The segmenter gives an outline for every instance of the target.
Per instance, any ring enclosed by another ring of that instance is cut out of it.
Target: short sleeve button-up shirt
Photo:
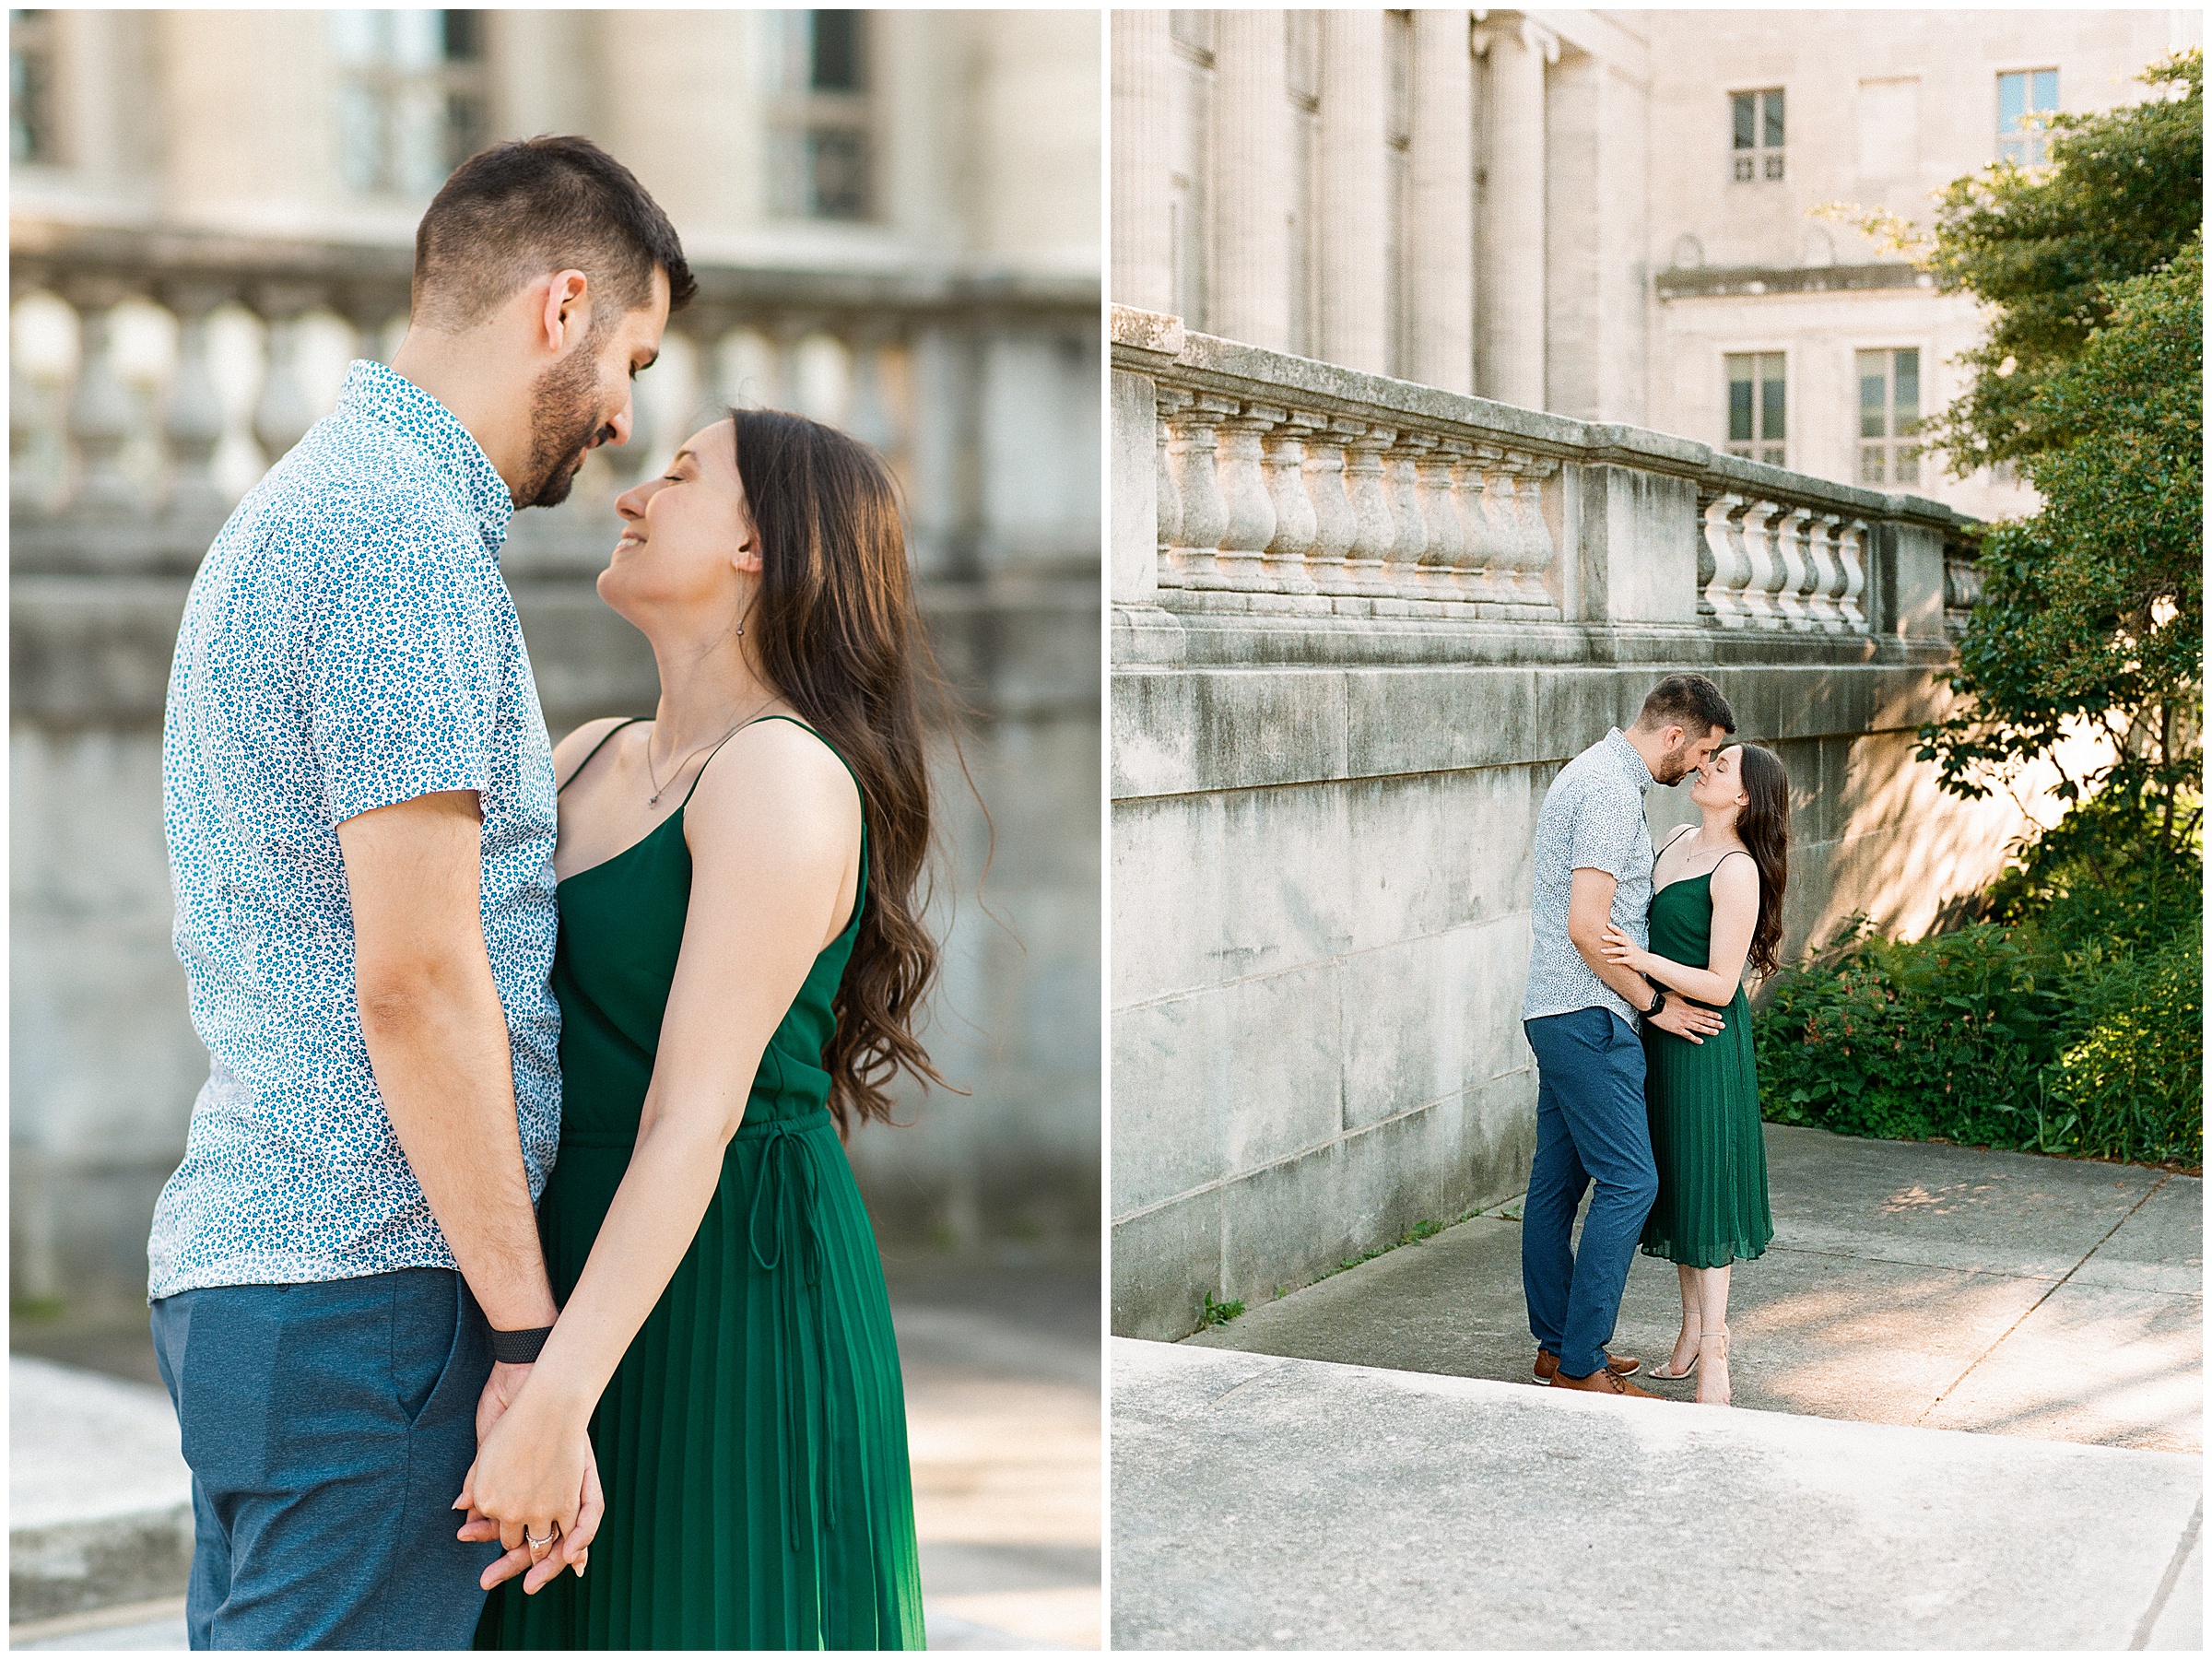
[[[336,825],[359,813],[437,792],[475,791],[482,811],[479,916],[510,1038],[521,1148],[534,1199],[551,1168],[559,1132],[559,1011],[548,986],[558,925],[551,864],[557,818],[550,748],[516,612],[496,562],[513,509],[507,487],[472,436],[441,404],[384,366],[353,363],[337,406],[242,500],[212,546],[190,589],[169,686],[163,747],[165,823],[176,902],[174,945],[186,971],[194,1025],[211,1054],[210,1077],[194,1103],[184,1159],[159,1198],[149,1246],[151,1298],[206,1286],[333,1280],[407,1267],[456,1266],[386,1115],[370,1065],[355,1000],[352,915]]]
[[[1569,937],[1569,901],[1572,872],[1579,867],[1605,870],[1616,877],[1610,921],[1641,948],[1648,945],[1648,917],[1653,893],[1653,851],[1644,810],[1644,795],[1655,781],[1645,761],[1617,727],[1569,762],[1550,784],[1541,807],[1534,843],[1533,944],[1522,1018],[1529,1020],[1592,1007],[1606,1007],[1636,1025],[1639,1013],[1593,971]]]

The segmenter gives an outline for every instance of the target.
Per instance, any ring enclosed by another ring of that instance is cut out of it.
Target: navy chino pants
[[[1658,1180],[1650,1137],[1642,1043],[1630,1024],[1611,1009],[1594,1007],[1523,1022],[1538,1066],[1537,1139],[1523,1215],[1523,1272],[1531,1331],[1540,1346],[1559,1355],[1561,1374],[1580,1379],[1602,1367],[1644,1222],[1656,1197]],[[1578,1253],[1571,1245],[1573,1222],[1582,1198],[1595,1185]]]
[[[418,1267],[337,1281],[206,1288],[155,1301],[150,1315],[160,1372],[180,1415],[183,1455],[193,1473],[195,1544],[185,1612],[192,1649],[468,1648],[486,1596],[477,1582],[500,1548],[455,1539],[463,1513],[451,1509],[476,1453],[475,1411],[491,1366],[488,1326],[456,1271]]]

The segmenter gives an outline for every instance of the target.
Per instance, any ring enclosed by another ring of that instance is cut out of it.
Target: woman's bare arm
[[[1712,872],[1711,881],[1712,910],[1708,964],[1702,969],[1677,962],[1637,947],[1610,927],[1605,951],[1609,958],[1686,996],[1717,1007],[1730,1002],[1739,988],[1759,910],[1760,882],[1754,861],[1729,855]]]
[[[512,1548],[524,1518],[562,1514],[558,1499],[577,1489],[565,1462],[608,1381],[694,1239],[719,1180],[724,1148],[739,1126],[762,1054],[822,948],[842,929],[853,902],[860,835],[858,795],[843,767],[811,736],[781,721],[742,732],[709,770],[686,811],[685,832],[695,867],[685,932],[635,1149],[579,1279],[524,1390],[480,1451],[469,1489],[477,1510],[506,1524],[501,1538]]]

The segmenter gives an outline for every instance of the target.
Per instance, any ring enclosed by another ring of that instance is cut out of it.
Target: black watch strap
[[[547,1327],[506,1331],[492,1329],[491,1346],[494,1361],[510,1364],[525,1364],[536,1361],[553,1328]]]
[[[1655,986],[1655,995],[1652,1004],[1641,1011],[1642,1018],[1649,1018],[1660,1011],[1667,998],[1667,989],[1663,985]]]

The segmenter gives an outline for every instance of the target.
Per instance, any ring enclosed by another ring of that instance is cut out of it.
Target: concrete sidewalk
[[[1769,1124],[1770,1186],[1778,1236],[1761,1259],[1735,1267],[1730,1304],[1734,1398],[1737,1407],[2179,1453],[2203,1452],[2202,1181],[2152,1170],[1926,1144],[1872,1141]],[[1346,1271],[1186,1340],[1193,1345],[1528,1384],[1533,1354],[1520,1278],[1517,1203]],[[1680,1318],[1673,1265],[1638,1255],[1613,1345],[1654,1365],[1669,1352]],[[1640,1382],[1685,1401],[1693,1384]]]
[[[1468,1649],[2202,1649],[2201,1457],[1660,1404],[1124,1339],[1113,1343],[1113,1644],[1122,1648]]]
[[[886,1262],[905,1381],[927,1637],[931,1647],[956,1650],[1099,1648],[1102,1631],[1100,1503],[1101,1435],[1098,1275],[1095,1264],[988,1265],[941,1262],[919,1253]],[[152,1354],[143,1319],[69,1335],[49,1346],[100,1361],[113,1376],[20,1354],[10,1356],[11,1648],[183,1649],[182,1590],[191,1552],[189,1482],[167,1393],[146,1383]]]

